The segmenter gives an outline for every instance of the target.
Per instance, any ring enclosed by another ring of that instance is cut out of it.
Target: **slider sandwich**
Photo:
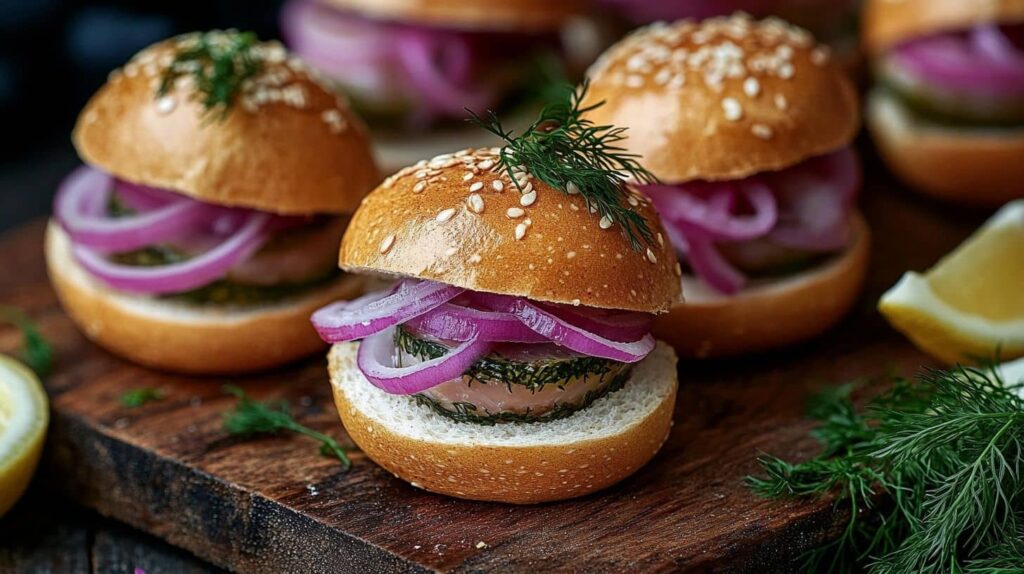
[[[831,58],[829,49],[816,43],[810,33],[776,19],[758,21],[741,14],[696,22],[689,20],[656,24],[639,30],[608,50],[589,71],[590,91],[584,107],[605,101],[586,114],[597,125],[609,124],[629,128],[623,146],[660,180],[656,185],[638,181],[637,189],[649,197],[661,216],[668,236],[684,263],[685,300],[655,322],[656,335],[674,344],[683,355],[699,357],[727,356],[784,346],[811,338],[835,324],[853,306],[864,278],[868,256],[868,230],[855,202],[861,183],[859,162],[851,143],[859,127],[858,101],[851,83]]]
[[[65,309],[86,336],[115,353],[147,366],[186,373],[229,373],[265,369],[314,353],[324,345],[307,322],[310,313],[327,302],[361,295],[363,280],[335,269],[336,245],[361,197],[380,180],[364,127],[344,102],[277,42],[259,43],[251,34],[218,31],[180,36],[148,47],[112,75],[80,114],[72,138],[84,165],[74,170],[60,185],[46,239],[46,257],[52,282]]]
[[[370,194],[355,215],[341,245],[340,264],[345,271],[388,276],[398,281],[391,291],[328,306],[312,315],[317,330],[331,344],[330,373],[339,412],[350,436],[371,459],[416,487],[460,498],[517,503],[534,503],[580,496],[608,487],[635,472],[656,454],[670,429],[677,386],[675,353],[649,334],[654,315],[667,310],[680,296],[679,267],[649,202],[625,187],[626,176],[650,178],[631,158],[614,151],[621,131],[595,128],[580,118],[577,98],[568,105],[551,106],[522,136],[512,136],[491,116],[481,122],[507,139],[503,148],[468,149],[427,159],[398,172]]]
[[[425,157],[429,157],[463,145],[492,145],[496,141],[486,133],[465,128],[465,109],[495,109],[506,115],[528,111],[526,123],[537,113],[534,104],[545,96],[549,82],[572,70],[580,44],[571,32],[578,28],[582,2],[575,0],[505,0],[497,3],[478,0],[288,0],[281,12],[281,31],[289,47],[329,77],[346,93],[373,130],[379,159],[388,174]],[[597,51],[592,49],[585,58],[588,63]]]
[[[905,0],[900,2],[876,0],[867,3],[863,33],[878,84],[868,98],[867,122],[881,155],[894,173],[917,190],[941,198],[970,205],[997,206],[1024,195],[1024,63],[1024,1]]]

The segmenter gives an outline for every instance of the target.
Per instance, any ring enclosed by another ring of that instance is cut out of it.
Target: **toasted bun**
[[[337,410],[350,436],[367,456],[400,478],[426,490],[460,498],[520,504],[530,504],[582,496],[609,487],[636,472],[654,456],[669,435],[678,385],[675,354],[665,345],[660,343],[646,359],[634,366],[631,377],[622,389],[595,401],[591,406],[564,419],[543,423],[509,423],[487,426],[454,422],[418,404],[409,397],[388,394],[369,383],[355,365],[358,343],[335,344],[328,357]]]
[[[121,293],[107,288],[82,269],[71,255],[69,238],[59,226],[51,221],[47,231],[45,251],[51,281],[65,310],[86,336],[112,352],[142,365],[168,371],[195,374],[225,374],[260,371],[311,355],[326,346],[309,323],[309,317],[316,309],[336,300],[354,298],[362,293],[364,279],[348,275],[303,297],[276,304],[240,309],[198,306]]]
[[[496,148],[450,153],[399,171],[368,195],[350,222],[341,245],[340,265],[353,272],[372,272],[428,279],[478,291],[520,296],[542,301],[648,312],[664,311],[681,296],[677,260],[648,201],[638,194],[630,194],[634,211],[643,217],[658,240],[654,246],[634,252],[618,223],[602,230],[599,216],[590,213],[580,195],[569,196],[528,175],[536,196],[534,204],[523,207],[520,193],[506,173],[493,171],[498,159]],[[523,213],[510,217],[509,208]]]
[[[922,192],[943,199],[969,205],[996,207],[1014,199],[1024,197],[1024,137],[1024,129],[949,128],[926,123],[913,115],[898,98],[884,91],[876,90],[869,97],[867,119],[875,144],[889,168],[909,185]]]
[[[360,198],[380,180],[373,158],[366,129],[344,101],[323,85],[278,43],[262,43],[253,52],[263,68],[222,119],[216,109],[206,113],[190,80],[180,80],[168,95],[160,98],[155,93],[175,53],[201,37],[193,34],[167,40],[143,50],[121,69],[112,73],[108,82],[94,95],[78,118],[72,141],[85,161],[125,180],[178,191],[206,202],[285,214],[350,213],[358,206]],[[225,38],[227,33],[210,33],[207,38]]]
[[[691,277],[683,277],[688,296],[686,303],[674,307],[669,314],[656,318],[654,328],[655,336],[673,345],[682,357],[708,358],[732,356],[787,346],[812,338],[834,325],[851,309],[859,295],[867,269],[870,247],[869,230],[861,214],[854,215],[854,240],[845,252],[821,266],[784,279],[756,284],[733,296],[723,296],[715,293]]]
[[[969,28],[979,23],[992,22],[1003,22],[1008,23],[1024,21],[1024,0],[867,0],[863,13],[862,35],[865,48],[870,54],[877,55],[897,44],[910,39],[944,31]]]
[[[624,147],[642,156],[644,165],[665,182],[676,183],[692,180],[733,180],[764,171],[779,170],[849,144],[859,127],[857,94],[846,74],[830,56],[826,47],[816,45],[810,34],[774,18],[756,22],[744,14],[695,22],[690,20],[656,24],[640,29],[607,51],[588,73],[592,83],[585,104],[606,103],[587,114],[596,124],[628,127]]]
[[[375,18],[416,23],[448,28],[495,30],[523,30],[532,31],[558,28],[570,18],[584,12],[584,3],[579,0],[503,0],[499,2],[474,0],[323,0],[328,4]]]

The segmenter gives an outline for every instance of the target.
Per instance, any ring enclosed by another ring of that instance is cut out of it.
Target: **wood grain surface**
[[[818,340],[795,349],[742,360],[680,364],[682,386],[671,437],[653,463],[609,491],[576,500],[531,507],[514,507],[449,499],[418,490],[391,476],[356,451],[348,474],[305,439],[286,435],[245,442],[228,436],[221,429],[222,416],[234,403],[220,391],[224,383],[240,384],[256,398],[287,398],[301,421],[352,446],[336,417],[322,357],[257,377],[196,379],[151,372],[117,359],[86,341],[61,311],[46,280],[41,253],[41,221],[0,237],[0,255],[8,272],[0,274],[0,301],[23,308],[39,320],[43,333],[56,344],[59,364],[46,383],[52,399],[53,421],[41,481],[101,513],[156,535],[224,568],[243,572],[572,571],[593,573],[635,571],[748,572],[785,571],[802,551],[835,534],[842,513],[829,502],[762,501],[742,486],[742,477],[756,470],[755,457],[765,452],[796,458],[814,454],[802,408],[809,391],[826,384],[891,372],[912,373],[928,362],[874,312],[876,298],[907,269],[924,269],[970,233],[988,214],[941,206],[898,190],[870,160],[863,204],[875,234],[875,257],[863,300],[849,320]],[[168,398],[137,409],[123,409],[118,398],[125,390],[142,386],[159,387]],[[0,351],[14,350],[18,336],[0,331]]]

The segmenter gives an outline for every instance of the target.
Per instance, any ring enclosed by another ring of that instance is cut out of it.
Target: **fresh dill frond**
[[[253,32],[223,31],[214,31],[193,35],[180,40],[173,60],[164,73],[157,91],[157,97],[169,94],[179,77],[189,77],[195,93],[195,98],[202,103],[207,113],[216,112],[221,119],[226,117],[247,81],[261,72],[263,62],[253,52],[259,41]]]
[[[222,387],[224,391],[239,398],[235,409],[225,415],[223,425],[225,430],[232,435],[244,437],[262,434],[276,434],[282,431],[288,431],[307,436],[321,442],[320,453],[324,456],[337,458],[346,470],[350,469],[351,463],[344,449],[336,440],[329,436],[299,424],[290,414],[288,404],[284,401],[266,402],[254,401],[239,387],[229,385]]]
[[[517,170],[524,169],[548,185],[567,194],[578,193],[592,212],[614,225],[619,225],[635,251],[641,251],[644,245],[653,246],[654,237],[645,219],[626,204],[627,194],[626,183],[647,184],[656,182],[656,178],[638,162],[639,155],[629,153],[616,144],[625,139],[626,128],[596,125],[583,116],[604,103],[581,107],[589,85],[585,81],[579,89],[565,86],[561,97],[546,105],[535,122],[518,135],[506,129],[493,111],[488,111],[484,118],[469,110],[471,122],[504,140],[499,156],[501,166],[518,189],[523,191],[515,176]]]
[[[820,456],[797,464],[769,456],[759,460],[765,475],[746,479],[756,493],[771,498],[834,495],[850,514],[842,537],[808,554],[807,570],[815,572],[850,572],[866,570],[872,574],[894,574],[955,572],[1024,574],[1021,514],[1024,510],[1024,477],[1021,473],[1024,439],[1024,403],[1013,385],[1004,385],[995,369],[958,368],[945,371],[928,370],[911,381],[899,380],[871,401],[863,413],[857,413],[846,392],[834,392],[817,403],[813,413],[822,423],[813,433],[825,447]]]
[[[23,347],[20,358],[40,377],[45,377],[52,369],[54,352],[50,343],[42,336],[33,320],[23,311],[15,307],[5,306],[0,306],[0,322],[7,323],[17,328],[21,331],[23,342]]]
[[[121,395],[120,400],[121,404],[127,408],[139,408],[150,402],[162,400],[166,398],[166,394],[162,390],[149,387],[142,387],[127,391]]]

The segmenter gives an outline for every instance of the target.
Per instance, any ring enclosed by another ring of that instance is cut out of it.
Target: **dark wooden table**
[[[850,377],[914,371],[929,361],[886,325],[874,309],[877,298],[906,269],[924,269],[968,235],[988,214],[939,205],[904,192],[869,157],[863,206],[875,234],[875,256],[861,305],[844,324],[814,342],[777,353],[735,361],[682,364],[681,395],[671,438],[653,462],[618,487],[576,501],[525,508],[457,501],[417,491],[379,469],[358,452],[347,476],[301,439],[280,438],[245,444],[224,436],[218,423],[230,403],[213,383],[149,372],[126,364],[86,343],[58,309],[40,267],[39,223],[0,237],[0,252],[16,274],[0,274],[0,302],[21,306],[40,319],[44,333],[55,341],[62,360],[47,382],[55,414],[42,479],[55,488],[40,491],[0,524],[0,572],[68,571],[129,572],[136,566],[169,571],[209,571],[202,564],[143,535],[75,507],[52,494],[57,491],[232,569],[274,572],[314,565],[325,571],[372,569],[480,571],[499,569],[530,571],[543,567],[573,572],[585,563],[591,572],[686,569],[703,572],[766,572],[767,565],[785,572],[788,560],[835,532],[838,515],[828,502],[760,501],[742,486],[742,476],[756,470],[755,456],[766,451],[789,457],[810,456],[815,447],[802,416],[803,400],[812,389]],[[334,414],[321,359],[241,381],[256,397],[289,397],[299,409],[300,421],[348,442]],[[116,402],[125,387],[158,386],[174,393],[168,400],[130,414]],[[10,351],[17,341],[13,334],[0,332],[0,352]],[[315,484],[319,497],[306,489]]]

